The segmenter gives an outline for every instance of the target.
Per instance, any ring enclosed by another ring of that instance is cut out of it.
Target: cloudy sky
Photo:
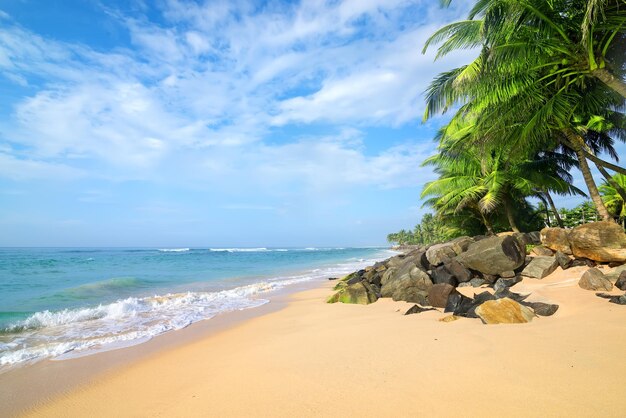
[[[423,212],[419,196],[423,183],[434,178],[430,169],[419,167],[422,160],[434,152],[433,134],[446,118],[437,118],[422,125],[423,92],[434,74],[470,61],[475,53],[463,51],[433,63],[433,53],[420,54],[425,39],[441,25],[465,17],[469,2],[458,0],[448,9],[440,9],[435,0],[313,0],[309,1],[75,0],[0,0],[0,246],[243,246],[384,245],[387,232],[414,226]]]

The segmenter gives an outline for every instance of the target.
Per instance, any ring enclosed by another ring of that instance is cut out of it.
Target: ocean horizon
[[[300,283],[343,275],[389,256],[392,252],[383,247],[352,248],[328,247],[275,248],[271,247],[240,248],[134,247],[82,247],[8,248],[0,248],[0,373],[15,366],[45,359],[64,359],[141,343],[166,332],[183,328],[195,322],[212,318],[221,313],[257,307],[268,303],[272,292]]]

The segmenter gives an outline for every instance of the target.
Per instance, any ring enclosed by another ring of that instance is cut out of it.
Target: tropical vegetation
[[[489,234],[498,232],[504,218],[507,230],[519,231],[530,227],[541,213],[552,212],[546,219],[566,226],[553,201],[553,195],[588,195],[601,220],[612,221],[615,217],[623,221],[626,186],[623,181],[626,170],[619,165],[614,141],[626,141],[626,117],[624,113],[626,93],[626,0],[477,0],[466,19],[437,30],[425,44],[424,51],[438,43],[436,59],[458,49],[477,50],[477,58],[469,64],[442,73],[433,80],[426,92],[425,121],[440,113],[452,112],[451,120],[437,133],[438,153],[423,163],[432,167],[439,178],[424,185],[422,196],[446,234],[461,235],[471,230]],[[579,169],[585,182],[585,191],[572,186],[571,169]],[[604,178],[604,184],[599,188],[590,167],[593,163]],[[536,198],[542,205],[539,211],[530,206],[529,198]]]

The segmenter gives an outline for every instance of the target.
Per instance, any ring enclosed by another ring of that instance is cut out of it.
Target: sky
[[[443,115],[422,124],[425,88],[436,73],[471,62],[476,51],[460,51],[434,62],[434,50],[421,54],[424,41],[440,26],[466,17],[471,1],[459,0],[443,10],[435,0],[193,1],[189,0],[0,0],[0,246],[353,246],[384,245],[387,233],[414,226],[426,211],[419,198],[423,183],[436,178],[430,169],[419,166],[426,157],[435,153],[434,133],[447,119]],[[577,201],[564,198],[559,206],[573,206]]]

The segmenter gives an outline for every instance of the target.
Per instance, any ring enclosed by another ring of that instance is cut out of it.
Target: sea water
[[[0,248],[0,372],[17,365],[49,358],[56,359],[87,354],[116,347],[140,343],[165,332],[183,328],[192,323],[226,312],[257,307],[266,303],[271,292],[291,285],[345,274],[389,256],[390,252],[382,248]]]

